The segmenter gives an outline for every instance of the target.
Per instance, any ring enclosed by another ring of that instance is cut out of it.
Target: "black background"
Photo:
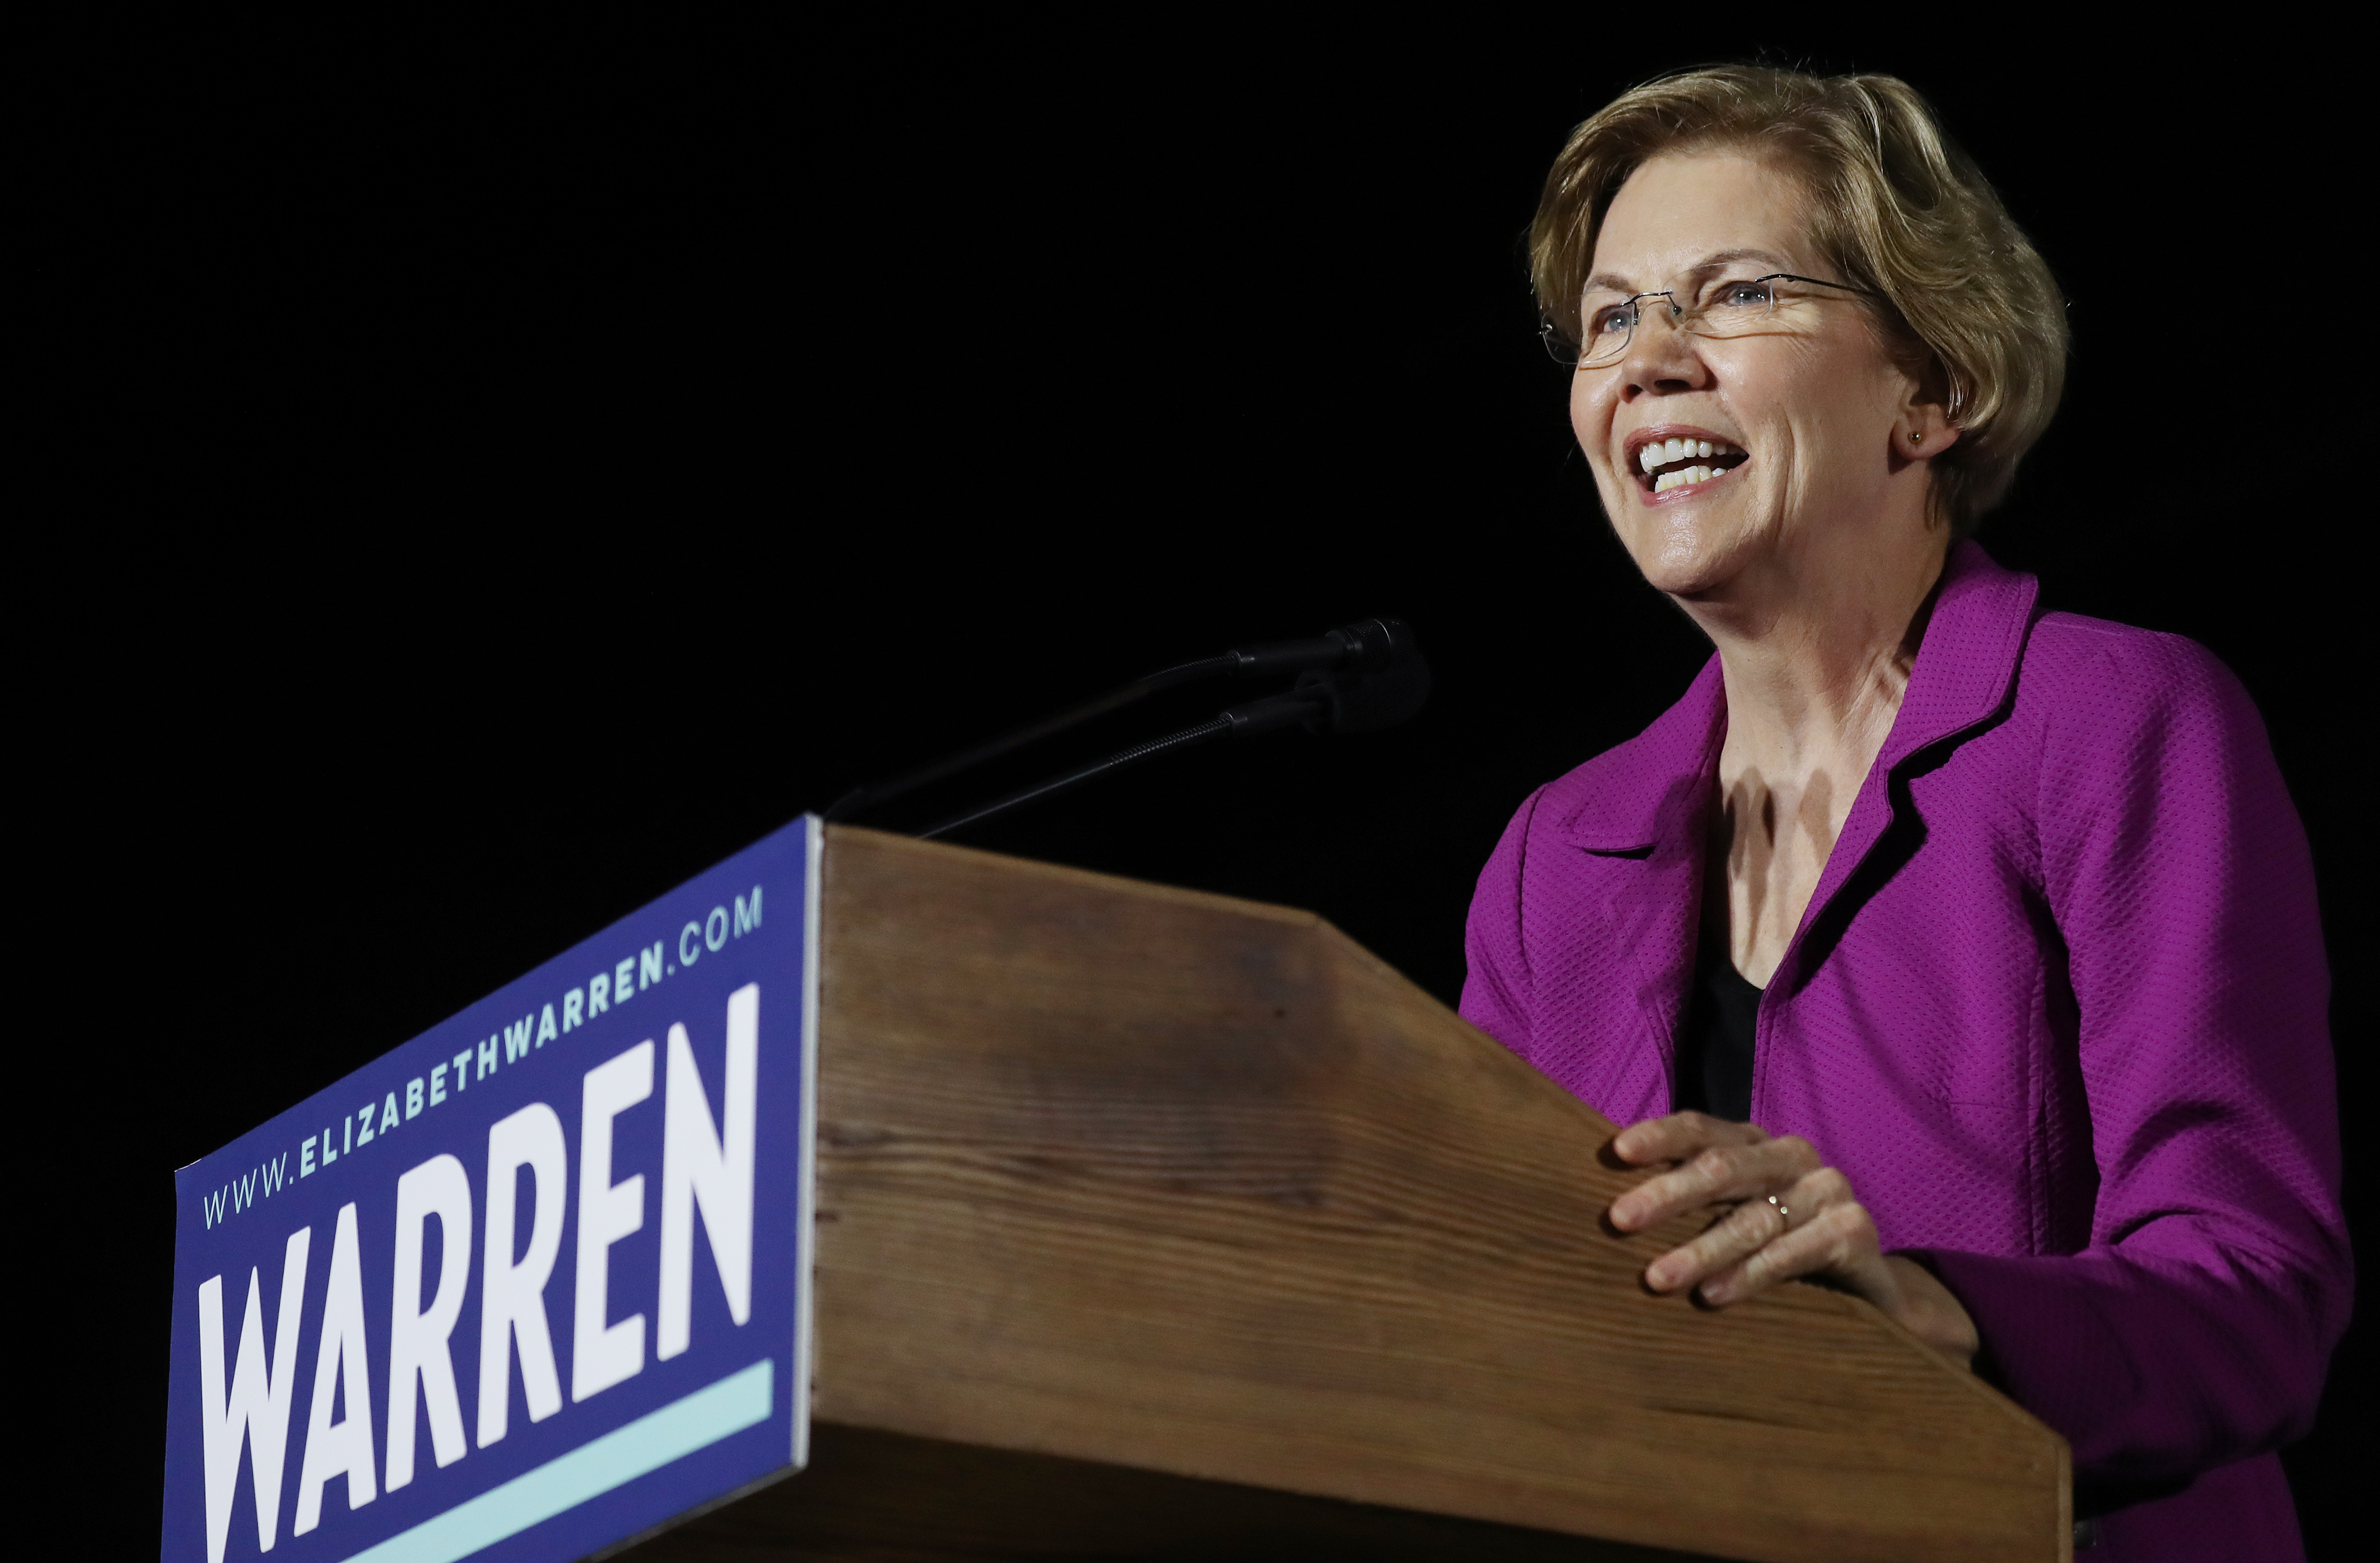
[[[2228,45],[2092,47],[1798,20],[1768,6],[1750,30],[1647,19],[1360,33],[1319,26],[904,26],[831,34],[791,24],[706,34],[644,20],[498,32],[225,21],[180,37],[81,35],[38,59],[28,295],[30,466],[45,481],[11,552],[33,953],[64,1000],[24,1109],[42,1165],[83,1169],[41,1195],[42,1218],[126,1255],[92,1326],[120,1341],[106,1393],[62,1382],[63,1424],[124,1496],[89,1521],[129,1556],[153,1545],[170,1272],[170,1173],[790,818],[873,779],[1160,665],[1378,612],[1418,625],[1439,675],[1431,708],[1392,734],[1218,747],[972,833],[994,849],[1316,908],[1445,999],[1461,986],[1461,927],[1476,868],[1528,790],[1641,728],[1678,696],[1708,648],[1632,571],[1570,446],[1562,371],[1539,355],[1519,249],[1539,180],[1569,127],[1634,79],[1718,56],[1895,72],[1928,92],[2047,256],[2070,300],[2076,346],[2066,406],[1983,540],[2062,607],[2194,636],[2237,669],[2264,709],[2321,869],[2341,1039],[2368,1037],[2368,912],[2353,894],[2349,631],[2369,613],[2346,543],[2369,519],[2335,406],[2350,347],[2298,306],[2339,268],[2333,141],[2298,105],[2243,94]],[[2356,1422],[2370,1349],[2350,1336],[2318,1430],[2289,1457],[2311,1533],[2342,1523],[2362,1477]],[[953,803],[1213,709],[1208,695],[1168,703],[929,803]],[[2370,1063],[2344,1049],[2344,1110],[2370,1100]],[[2369,1206],[2370,1152],[2350,1134],[2350,1210]]]

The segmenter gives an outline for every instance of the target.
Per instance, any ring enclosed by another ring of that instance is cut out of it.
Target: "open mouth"
[[[1633,461],[1640,487],[1653,495],[1721,478],[1750,459],[1747,453],[1727,442],[1694,438],[1680,437],[1648,441],[1633,453]]]

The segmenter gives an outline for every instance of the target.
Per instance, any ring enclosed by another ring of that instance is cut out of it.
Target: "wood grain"
[[[1801,1285],[1718,1314],[1643,1291],[1641,1266],[1691,1228],[1616,1237],[1599,1216],[1632,1177],[1597,1160],[1612,1126],[1313,915],[840,827],[827,840],[820,1042],[817,1415],[845,1425],[1756,1560],[2052,1559],[2069,1556],[2066,1450],[2054,1433],[1852,1298]]]
[[[1363,1559],[1374,1563],[1695,1563],[1691,1555],[1133,1469],[819,1424],[807,1472],[655,1536],[621,1554],[625,1563],[756,1563],[790,1557],[842,1563],[974,1563],[985,1559],[1080,1558],[1172,1560]]]

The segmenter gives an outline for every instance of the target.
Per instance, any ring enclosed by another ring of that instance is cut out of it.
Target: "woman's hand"
[[[1695,1288],[1701,1300],[1717,1307],[1735,1302],[1795,1277],[1818,1278],[1864,1297],[1961,1366],[1971,1366],[1980,1338],[1965,1308],[1925,1267],[1902,1256],[1882,1254],[1876,1226],[1842,1173],[1823,1164],[1814,1146],[1799,1136],[1770,1137],[1758,1128],[1689,1111],[1635,1123],[1617,1136],[1612,1148],[1631,1165],[1679,1164],[1622,1194],[1610,1206],[1609,1219],[1621,1231],[1640,1230],[1682,1212],[1732,1203],[1734,1207],[1693,1242],[1664,1254],[1646,1267],[1645,1283],[1657,1293]]]

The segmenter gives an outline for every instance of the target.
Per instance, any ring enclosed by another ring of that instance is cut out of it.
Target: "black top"
[[[1731,1121],[1748,1121],[1754,1072],[1756,1012],[1762,989],[1742,975],[1732,963],[1726,938],[1705,931],[1699,941],[1694,981],[1678,1038],[1673,1110],[1697,1109]]]

